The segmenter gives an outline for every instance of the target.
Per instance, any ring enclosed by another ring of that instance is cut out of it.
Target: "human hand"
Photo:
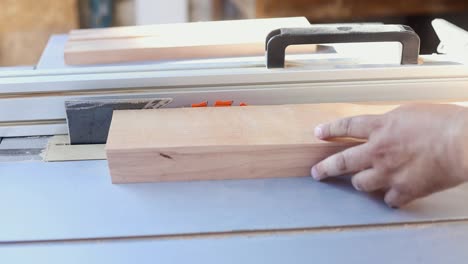
[[[327,140],[338,137],[349,137],[367,140],[366,143],[350,148],[329,157],[312,167],[311,173],[315,180],[319,180],[340,175],[353,174],[352,183],[355,189],[366,192],[371,192],[381,190],[385,191],[385,202],[392,207],[400,207],[418,198],[456,186],[468,180],[468,109],[454,105],[424,104],[415,104],[400,107],[383,115],[373,115],[350,117],[335,121],[331,123],[317,126],[315,130],[316,137],[323,140]]]

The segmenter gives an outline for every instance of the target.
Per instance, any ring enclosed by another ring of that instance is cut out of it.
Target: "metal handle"
[[[420,48],[420,39],[413,29],[407,26],[399,25],[359,25],[357,26],[328,26],[304,28],[285,28],[274,30],[267,36],[265,50],[266,48],[267,68],[284,68],[285,62],[285,50],[290,45],[313,44],[353,43],[360,42],[400,42],[403,46],[401,64],[417,64]]]

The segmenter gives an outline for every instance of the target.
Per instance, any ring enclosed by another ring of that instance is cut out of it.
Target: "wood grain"
[[[265,51],[265,39],[268,33],[275,29],[283,27],[305,27],[310,25],[306,19],[302,17],[288,18],[228,21],[170,24],[113,28],[77,30],[71,31],[65,49],[65,62],[72,65],[87,64],[98,64],[152,60],[164,60],[187,59],[242,56],[256,56],[263,55]],[[293,52],[310,52],[310,47],[303,47],[297,46]]]
[[[346,141],[328,142],[320,141],[314,137],[314,127],[319,124],[350,115],[367,114],[381,114],[397,106],[389,105],[317,104],[302,105],[254,106],[245,107],[207,108],[183,108],[133,111],[115,111],[109,134],[106,151],[113,183],[149,182],[153,181],[208,180],[307,176],[312,165],[329,155],[359,143]]]

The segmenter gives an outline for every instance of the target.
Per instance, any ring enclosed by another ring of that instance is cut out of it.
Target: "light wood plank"
[[[126,111],[116,111],[113,117],[106,149],[113,183],[164,181],[262,178],[307,176],[313,164],[330,155],[358,143],[346,141],[328,142],[320,141],[314,137],[314,127],[318,124],[349,115],[366,114],[380,114],[397,107],[393,105],[316,104],[299,105],[256,106],[217,108],[190,108]]]
[[[310,26],[306,18],[300,17],[288,18],[208,22],[171,24],[100,29],[75,30],[71,32],[65,48],[65,62],[72,65],[77,64],[96,64],[137,61],[208,58],[242,56],[262,56],[265,51],[265,41],[267,34],[276,29],[283,27],[306,27]],[[311,48],[298,46],[293,48],[292,52],[311,52]]]
[[[73,41],[77,41],[98,39],[121,38],[147,37],[150,36],[165,35],[169,37],[173,34],[183,36],[183,33],[187,33],[189,36],[195,33],[199,34],[208,35],[213,32],[223,33],[223,35],[238,34],[242,33],[250,35],[249,32],[255,33],[259,31],[263,31],[271,27],[294,26],[309,26],[308,20],[303,17],[288,17],[290,18],[253,19],[222,21],[200,22],[163,24],[131,26],[103,28],[95,29],[82,29],[70,31],[69,40]]]

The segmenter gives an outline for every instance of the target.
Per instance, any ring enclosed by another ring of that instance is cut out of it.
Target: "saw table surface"
[[[47,138],[5,138],[0,144],[1,161],[0,168],[0,263],[180,263],[184,262],[205,263],[310,263],[311,259],[316,263],[383,263],[463,263],[468,257],[466,246],[468,242],[468,186],[466,185],[419,200],[400,210],[389,209],[383,202],[381,195],[369,195],[355,191],[346,178],[320,183],[308,177],[250,180],[211,181],[115,185],[111,184],[106,161],[56,162],[38,162],[38,153],[45,145]]]
[[[0,263],[199,263],[382,263],[465,263],[468,258],[468,184],[414,202],[396,211],[386,206],[380,194],[367,194],[355,191],[346,177],[316,183],[311,177],[239,180],[112,185],[106,160],[44,163],[40,155],[47,144],[48,137],[0,139]],[[397,101],[414,100],[468,100],[468,68],[465,62],[445,61],[446,56],[425,56],[423,65],[407,67],[394,66],[395,53],[400,54],[400,46],[394,45],[360,49],[371,61],[381,53],[389,56],[374,67],[358,65],[354,57],[356,49],[333,45],[336,52],[312,55],[323,59],[309,64],[308,59],[295,61],[290,68],[283,71],[264,69],[264,57],[205,62],[200,68],[199,62],[103,66],[99,67],[71,67],[64,64],[63,49],[67,36],[53,36],[37,66],[29,68],[4,69],[0,76],[0,134],[6,137],[22,135],[57,135],[67,133],[65,118],[64,101],[96,96],[100,98],[110,96],[112,91],[119,91],[118,97],[138,96],[175,99],[171,107],[179,107],[202,101],[231,100],[246,102],[250,105],[331,102]],[[353,57],[342,56],[347,49],[353,52]]]

